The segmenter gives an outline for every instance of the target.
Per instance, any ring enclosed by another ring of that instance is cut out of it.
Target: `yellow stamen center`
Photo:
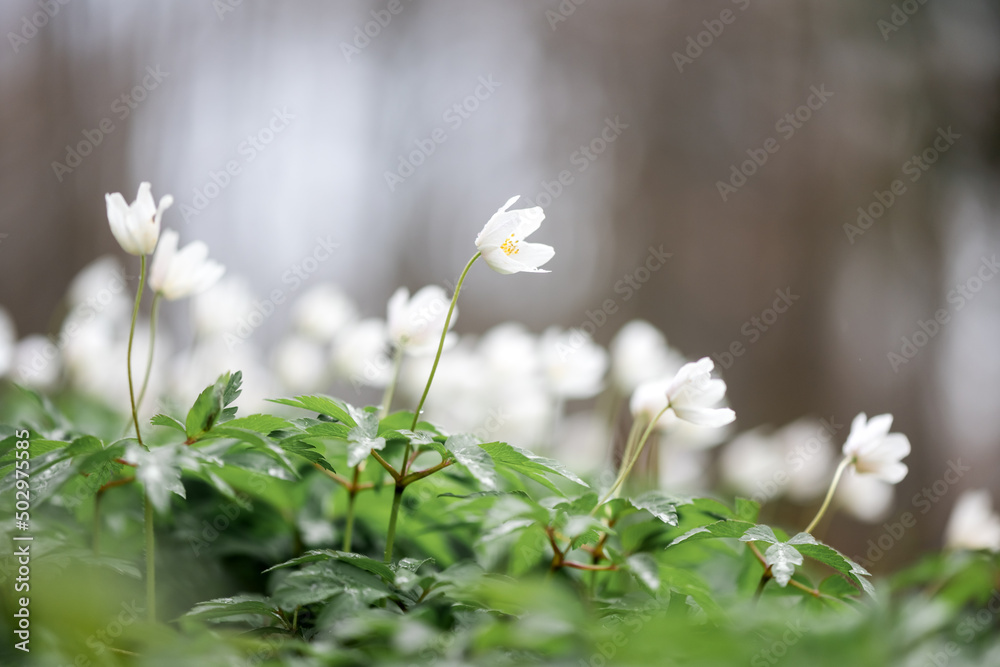
[[[519,240],[515,238],[515,234],[512,233],[509,238],[502,243],[500,247],[508,256],[519,253],[519,249],[518,246]]]

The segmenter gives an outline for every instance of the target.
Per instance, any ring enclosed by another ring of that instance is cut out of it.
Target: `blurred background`
[[[544,208],[547,219],[532,239],[556,247],[549,274],[501,276],[477,265],[464,286],[456,330],[465,340],[441,368],[466,369],[475,346],[477,369],[510,370],[521,333],[582,326],[603,347],[631,320],[645,319],[688,359],[713,356],[739,420],[728,436],[809,416],[834,424],[832,446],[839,448],[856,413],[890,413],[913,445],[909,475],[892,497],[859,503],[876,527],[859,530],[849,514],[832,520],[827,538],[862,558],[868,541],[909,510],[918,524],[875,569],[941,545],[941,530],[961,488],[1000,488],[1000,298],[997,170],[1000,145],[1000,10],[988,1],[837,3],[742,0],[694,3],[643,1],[457,2],[393,0],[354,3],[118,2],[107,0],[11,0],[0,7],[5,44],[0,47],[0,299],[20,338],[47,335],[64,358],[31,377],[41,386],[60,386],[108,349],[111,330],[67,340],[58,336],[67,313],[90,300],[93,311],[127,320],[138,260],[123,253],[108,230],[104,193],[121,192],[131,202],[141,180],[176,199],[163,220],[187,242],[201,239],[227,268],[227,279],[197,302],[165,303],[156,378],[173,376],[187,397],[228,366],[243,368],[248,400],[285,391],[336,390],[350,402],[378,401],[380,383],[358,361],[383,339],[377,321],[397,286],[453,285],[488,217],[512,195]],[[505,425],[559,421],[560,457],[573,458],[598,431],[571,420],[581,407],[618,415],[625,385],[585,404],[563,395],[554,411],[511,408]],[[20,381],[46,339],[34,338],[4,368]],[[750,495],[774,477],[738,481],[739,455],[731,454],[729,488]],[[79,385],[115,399],[104,362]],[[538,430],[513,444],[546,449]],[[525,328],[476,339],[508,320]],[[316,370],[341,363],[340,384]],[[372,325],[343,333],[342,323],[359,319]],[[728,455],[717,447],[693,465]]]

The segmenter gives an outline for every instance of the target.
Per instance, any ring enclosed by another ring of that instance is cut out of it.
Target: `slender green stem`
[[[348,552],[352,551],[352,539],[355,514],[356,499],[359,491],[357,487],[359,482],[360,468],[360,464],[354,468],[353,482],[347,487],[348,497],[348,503],[343,544],[343,551]]]
[[[615,482],[599,503],[595,507],[592,511],[591,515],[595,514],[598,509],[606,502],[615,495],[619,488],[628,476],[642,452],[645,444],[656,425],[659,420],[670,407],[668,404],[653,418],[645,429],[640,439],[639,439],[629,460],[623,459],[623,464]]]
[[[157,291],[154,295],[151,308],[150,325],[150,336],[146,367],[143,381],[136,404],[136,413],[140,410],[142,404],[148,387],[153,362],[155,341],[157,327],[158,311],[161,298],[161,294]]]
[[[404,355],[402,347],[396,347],[393,353],[393,368],[390,381],[385,390],[382,400],[380,414],[380,420],[386,417],[389,413],[395,390],[398,382],[402,361]]]
[[[852,461],[852,457],[846,457],[840,462],[823,503],[813,520],[806,528],[804,532],[811,534],[823,516],[830,504],[838,484],[843,473]]]
[[[131,366],[133,341],[134,337],[136,321],[144,287],[146,271],[146,255],[141,255],[141,262],[139,283],[132,315],[127,350],[127,370],[131,407],[132,417],[137,439],[140,445],[144,446],[142,442],[138,419],[137,407],[133,385],[132,371]]]
[[[145,510],[144,514],[145,532],[146,581],[147,603],[147,614],[150,622],[156,623],[155,559],[154,515],[152,503],[147,492],[145,498]]]
[[[399,511],[405,486],[397,484],[395,488],[387,536],[385,554],[384,559],[386,563],[391,563],[393,554],[394,542]]]
[[[420,415],[430,389],[443,349],[453,313],[460,291],[467,274],[474,263],[482,255],[478,251],[469,261],[462,272],[456,285],[452,300],[447,314],[438,348],[424,391],[415,411],[413,421],[410,430],[415,430],[419,421]]]

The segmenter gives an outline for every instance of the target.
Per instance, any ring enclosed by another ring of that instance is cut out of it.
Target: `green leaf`
[[[226,372],[214,384],[206,388],[198,397],[188,413],[185,423],[185,433],[189,440],[196,440],[212,428],[223,409],[224,405],[223,401],[225,393],[230,381],[230,375]]]
[[[175,419],[164,414],[157,414],[152,418],[150,423],[155,426],[162,426],[172,428],[186,434],[186,430],[185,425]]]
[[[236,428],[245,429],[266,435],[279,430],[294,428],[292,424],[286,420],[272,415],[264,414],[254,414],[248,416],[231,420],[225,423],[227,428]]]
[[[280,614],[276,608],[262,599],[252,596],[243,595],[229,598],[219,598],[199,603],[183,616],[189,618],[205,621],[214,622],[228,621],[233,622],[246,620],[246,616],[262,616],[284,622]]]
[[[735,510],[736,518],[744,521],[753,522],[757,522],[760,511],[760,504],[755,501],[744,498],[737,497],[735,501]]]
[[[195,463],[190,456],[191,451],[183,445],[178,444],[156,447],[148,451],[136,444],[130,447],[125,454],[125,459],[136,465],[136,479],[142,483],[151,502],[158,512],[165,513],[169,506],[169,497],[172,492],[185,499],[186,495],[181,478],[181,467],[192,467]]]
[[[635,579],[646,592],[655,597],[660,589],[660,581],[658,564],[653,556],[647,553],[640,553],[629,556],[625,561],[625,568]]]
[[[789,544],[794,544],[796,549],[803,555],[828,565],[854,583],[866,593],[873,597],[875,593],[874,588],[867,578],[871,576],[867,570],[835,549],[819,542],[806,533],[801,533],[789,540]],[[811,543],[803,536],[807,536]]]
[[[675,499],[661,492],[653,490],[645,493],[636,498],[630,498],[629,501],[636,509],[648,511],[656,518],[665,523],[672,526],[677,526],[678,522],[677,507],[678,501]]]
[[[346,563],[379,576],[388,583],[395,581],[396,573],[389,566],[384,563],[356,553],[329,549],[310,550],[302,555],[269,568],[265,572],[291,567],[298,565],[333,560]]]
[[[803,556],[795,547],[785,543],[778,542],[773,544],[764,552],[765,562],[770,566],[773,577],[781,587],[786,587],[795,570],[795,566],[803,564]]]
[[[779,542],[772,529],[766,525],[760,524],[754,526],[749,529],[740,537],[740,541],[744,542],[763,541],[770,544],[774,544]]]
[[[242,384],[242,371],[236,371],[230,375],[223,394],[223,406],[228,407],[240,396]],[[234,409],[233,414],[236,414]]]
[[[673,540],[667,547],[668,548],[687,541],[697,541],[705,539],[720,538],[738,538],[745,534],[747,530],[751,529],[755,525],[748,522],[733,520],[723,520],[705,526],[701,526],[693,529]]]
[[[348,445],[347,460],[348,466],[352,467],[356,466],[366,459],[372,450],[383,450],[387,444],[385,438],[378,436],[378,418],[376,413],[357,409],[349,405],[350,415],[356,426],[350,430],[347,437]]]
[[[366,606],[390,595],[390,590],[380,578],[353,565],[336,560],[310,564],[301,570],[293,572],[281,581],[275,588],[272,599],[284,610],[289,611],[299,607],[325,601],[337,596],[344,596],[359,606]]]
[[[267,399],[272,402],[299,408],[328,416],[338,421],[343,422],[352,427],[356,425],[349,413],[346,405],[332,397],[317,395],[310,396],[300,396],[290,399]]]
[[[485,489],[492,491],[497,489],[498,483],[494,462],[488,453],[483,449],[475,436],[468,434],[462,434],[449,437],[443,445],[454,457],[456,462],[476,478]]]
[[[500,442],[494,442],[480,445],[490,456],[497,467],[511,470],[531,479],[536,482],[557,493],[564,495],[562,491],[550,480],[549,476],[554,475],[567,479],[585,487],[590,488],[584,481],[556,461],[538,456],[528,451]]]

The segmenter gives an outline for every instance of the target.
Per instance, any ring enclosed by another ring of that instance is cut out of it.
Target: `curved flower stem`
[[[391,379],[385,390],[382,400],[379,420],[384,419],[389,413],[395,390],[398,382],[403,356],[403,352],[402,348],[398,347],[394,350],[393,357],[393,367]]]
[[[133,385],[131,365],[133,343],[136,321],[144,287],[146,271],[146,255],[141,255],[141,261],[139,283],[132,315],[127,350],[127,370],[132,416],[137,439],[140,445],[144,447],[141,437],[137,414],[137,407]]]
[[[138,412],[144,399],[150,377],[153,362],[155,341],[159,306],[161,298],[161,294],[156,292],[152,301],[150,321],[150,339],[144,378],[135,407],[136,412]]]
[[[146,571],[147,613],[150,622],[155,623],[156,619],[155,561],[154,522],[153,506],[147,492],[144,499],[145,503],[144,520],[145,527]]]
[[[392,562],[395,533],[402,496],[405,489],[405,485],[398,483],[395,487],[392,508],[391,507],[390,521],[387,534],[386,546],[384,560],[387,564]]]
[[[631,471],[642,452],[645,444],[658,421],[669,408],[669,403],[653,418],[645,429],[640,439],[639,439],[629,460],[623,459],[623,464],[615,482],[606,494],[598,503],[592,511],[590,515],[594,515],[599,508],[606,502],[614,496]]]
[[[811,534],[816,526],[819,522],[828,508],[841,477],[846,468],[852,461],[852,457],[845,457],[840,463],[836,471],[826,496],[822,505],[816,515],[807,527],[804,532]]]
[[[447,314],[437,352],[424,391],[415,411],[413,421],[410,430],[415,430],[420,418],[421,411],[430,389],[442,352],[455,306],[462,286],[467,274],[474,263],[482,254],[478,251],[469,261],[462,272],[456,285],[452,300]]]

